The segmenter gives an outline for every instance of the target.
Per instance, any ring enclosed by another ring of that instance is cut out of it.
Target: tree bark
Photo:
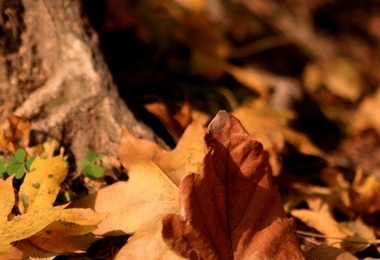
[[[0,9],[2,16],[0,22],[3,26],[2,55],[0,59],[0,111],[1,121],[5,121],[6,117],[12,114],[29,118],[31,122],[31,128],[55,137],[71,150],[77,162],[84,158],[87,148],[99,153],[115,156],[120,136],[120,126],[124,124],[137,136],[151,140],[166,148],[166,144],[145,125],[136,119],[131,111],[119,96],[111,75],[99,49],[97,35],[83,14],[80,0],[15,0],[0,3]]]

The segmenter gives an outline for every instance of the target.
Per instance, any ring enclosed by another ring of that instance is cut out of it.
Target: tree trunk
[[[137,120],[129,108],[123,103],[99,49],[97,35],[91,27],[83,14],[80,0],[7,0],[0,4],[1,17],[0,22],[3,28],[3,36],[0,42],[3,54],[0,58],[0,118],[2,122],[11,113],[31,119],[32,130],[36,130],[53,136],[62,142],[75,156],[77,162],[84,158],[87,148],[99,153],[115,156],[120,136],[120,126],[124,124],[137,136],[152,140],[165,147],[165,143],[159,138],[146,126]]]

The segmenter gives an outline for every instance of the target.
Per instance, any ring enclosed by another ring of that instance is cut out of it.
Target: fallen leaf
[[[260,94],[261,97],[265,99],[268,98],[269,94],[269,88],[268,84],[265,79],[259,71],[253,68],[244,68],[229,64],[228,64],[224,66],[224,69],[230,74],[239,82],[246,87],[255,91]]]
[[[322,259],[325,260],[359,260],[356,257],[348,252],[345,252],[344,250],[332,247],[322,244],[312,249],[305,252],[305,258],[308,260]]]
[[[332,56],[318,61],[314,63],[309,63],[305,68],[303,77],[306,88],[311,93],[315,91],[323,85],[327,87],[331,92],[340,97],[354,102],[358,100],[361,95],[363,87],[363,80],[358,70],[354,65],[353,62],[341,56]]]
[[[53,157],[55,152],[59,147],[59,142],[56,140],[52,138],[48,138],[44,143],[35,145],[36,146],[29,147],[25,147],[25,149],[28,155],[30,156],[37,155],[41,158],[44,159],[51,158]]]
[[[27,238],[31,236],[44,228],[58,218],[65,205],[61,206],[53,207],[30,211],[24,214],[16,216],[10,221],[2,225],[0,232],[0,251],[10,243],[16,241]]]
[[[68,170],[62,156],[58,156],[48,159],[42,159],[38,157],[34,160],[30,167],[30,172],[26,174],[25,178],[20,188],[19,195],[19,201],[18,206],[21,213],[23,213],[37,209],[52,207],[53,204],[59,191],[59,186],[66,177]]]
[[[354,131],[358,132],[373,128],[379,133],[380,131],[380,93],[380,88],[375,93],[364,98],[360,103],[353,116],[352,122],[352,126]]]
[[[358,252],[362,251],[367,248],[372,244],[377,244],[376,241],[376,236],[374,230],[368,226],[364,223],[357,219],[358,220],[352,221],[341,222],[340,224],[346,228],[353,232],[354,236],[361,239],[362,243],[358,243],[354,244],[354,249],[356,250],[350,250],[350,252]],[[346,247],[350,246],[348,244],[352,241],[347,241],[345,247]],[[357,239],[358,241],[359,242],[359,239]]]
[[[380,210],[380,180],[373,175],[364,175],[363,171],[358,170],[349,191],[350,199],[351,204],[349,205],[355,210],[361,212],[368,213],[372,213],[376,212]]]
[[[90,209],[72,208],[70,209],[66,209],[62,211],[58,219],[39,232],[30,237],[29,240],[38,247],[50,252],[57,253],[57,254],[70,252],[81,253],[90,247],[92,243],[98,239],[93,235],[89,234],[97,228],[99,223],[104,220],[107,214],[99,214]]]
[[[168,246],[180,256],[193,259],[303,259],[296,235],[294,220],[286,217],[278,190],[273,186],[271,178],[271,171],[268,160],[268,154],[264,151],[261,143],[252,139],[237,119],[222,110],[209,125],[209,132],[206,136],[206,142],[210,150],[205,157],[201,175],[195,174],[188,175],[180,183],[180,199],[181,215],[169,214],[163,220],[163,237]]]
[[[25,255],[23,251],[11,244],[9,244],[1,249],[0,250],[0,259],[5,260],[10,260],[25,259]]]
[[[89,209],[68,209],[62,211],[59,218],[53,222],[49,222],[43,230],[30,236],[29,240],[38,247],[50,252],[58,253],[73,252],[84,252],[96,239],[90,234],[105,217],[105,215],[96,213]],[[20,200],[19,205],[20,211],[25,215],[34,210],[39,210],[51,208],[60,189],[60,184],[66,177],[68,170],[62,156],[58,156],[48,159],[42,159],[38,156],[30,167],[31,171],[26,176],[20,188],[19,195]]]
[[[13,187],[12,182],[14,177],[13,175],[9,177],[4,181],[3,179],[0,179],[0,199],[2,203],[2,205],[0,208],[0,225],[4,224],[8,221],[8,217],[15,203],[15,196]]]
[[[0,223],[1,227],[0,232],[0,252],[4,253],[9,251],[15,252],[13,248],[9,244],[9,243],[27,238],[41,230],[55,220],[59,215],[65,206],[56,207],[52,207],[45,209],[31,211],[25,214],[12,217],[9,216],[15,203],[15,196],[12,184],[13,176],[8,178],[0,181],[0,198],[3,203],[0,209]]]
[[[177,3],[183,7],[187,9],[192,12],[197,13],[198,13],[204,10],[206,4],[204,0],[173,0]]]
[[[173,114],[169,109],[165,103],[161,102],[155,102],[144,105],[149,112],[153,114],[164,124],[166,128],[175,140],[177,142],[183,133],[185,128],[192,122],[191,116],[191,106],[189,102],[186,102],[182,105],[180,110]]]
[[[122,127],[122,131],[118,153],[119,157],[122,161],[124,167],[128,169],[137,162],[142,159],[149,160],[156,164],[161,170],[165,172],[168,177],[178,186],[182,177],[193,172],[199,172],[200,170],[202,160],[206,152],[206,150],[203,138],[206,132],[206,128],[203,126],[207,119],[207,118],[200,116],[194,120],[186,129],[174,150],[170,151],[165,151],[156,144],[146,140],[137,138],[129,132],[127,128]]]
[[[27,239],[22,240],[16,242],[18,243],[13,243],[16,245],[10,244],[8,249],[4,252],[0,252],[0,259],[4,260],[31,259],[36,259],[53,260],[57,255],[58,254],[51,253],[41,249],[37,247],[33,244]]]
[[[31,237],[45,228],[59,217],[66,205],[55,207],[52,206],[54,201],[52,203],[49,198],[51,194],[48,193],[53,193],[55,201],[56,193],[53,191],[59,187],[60,182],[50,185],[46,187],[42,186],[32,185],[32,189],[23,188],[24,193],[21,193],[25,201],[22,205],[28,205],[26,210],[20,210],[23,214],[15,216],[11,215],[10,214],[15,204],[15,196],[12,184],[13,177],[8,177],[5,181],[0,180],[0,199],[4,202],[3,206],[0,210],[0,222],[1,226],[0,233],[0,255],[14,255],[11,257],[16,257],[16,255],[20,255],[21,257],[15,259],[22,259],[22,251],[9,244],[12,242],[17,241]],[[55,169],[51,169],[50,173],[42,176],[49,180],[49,174],[53,175],[56,174]],[[24,185],[28,187],[30,180],[26,177],[20,189],[21,190]],[[47,204],[43,203],[38,203],[39,200],[43,200],[46,194]],[[34,194],[34,190],[38,190],[42,188],[43,193]],[[53,168],[57,166],[54,162],[52,164]],[[33,199],[33,195],[39,196],[35,199]],[[32,199],[33,200],[28,200],[30,194]],[[42,165],[48,169],[50,168],[46,165]],[[34,166],[39,168],[38,164]],[[62,161],[62,157],[58,159]],[[43,191],[45,187],[47,190]]]
[[[270,163],[272,167],[274,176],[277,176],[281,169],[281,162],[280,158],[286,143],[287,142],[296,148],[300,153],[317,156],[321,158],[327,159],[327,155],[323,151],[313,144],[307,136],[290,128],[287,124],[290,119],[294,118],[294,113],[287,110],[278,110],[270,107],[266,101],[262,99],[256,99],[246,105],[241,106],[233,112],[233,115],[240,120],[242,124],[249,134],[255,139],[261,142],[270,155]]]
[[[8,117],[8,120],[10,128],[7,137],[10,140],[17,146],[15,147],[26,147],[29,145],[30,127],[31,124],[28,118],[21,117],[14,115],[12,115]]]
[[[11,140],[10,140],[4,135],[4,131],[3,128],[0,127],[0,148],[3,149],[7,150],[7,151],[12,153],[13,155],[15,151],[15,149],[14,144],[13,144]]]
[[[70,235],[81,235],[86,234],[94,230],[98,225],[106,216],[105,214],[99,214],[88,208],[77,208],[75,209],[71,208],[63,210],[60,217],[56,220],[60,222],[58,230],[59,229]]]
[[[327,245],[333,246],[338,248],[342,248],[344,238],[345,239],[349,239],[354,234],[342,226],[331,216],[327,214],[306,209],[297,209],[290,211],[291,215],[297,218],[303,222],[310,227],[314,228],[319,232],[325,235],[326,239]]]
[[[170,251],[163,241],[161,235],[161,220],[164,215],[178,212],[178,188],[155,164],[147,160],[142,159],[129,167],[128,174],[129,178],[127,182],[118,182],[102,189],[97,192],[72,203],[71,207],[92,207],[96,212],[103,213],[108,213],[106,219],[100,224],[98,229],[93,232],[98,235],[118,235],[133,234],[126,244],[119,252],[116,259],[172,259],[170,258],[162,258],[163,255],[175,256]]]

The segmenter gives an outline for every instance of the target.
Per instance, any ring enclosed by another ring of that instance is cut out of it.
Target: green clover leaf
[[[104,173],[104,169],[96,164],[99,161],[105,156],[103,155],[98,155],[92,151],[88,150],[86,154],[86,159],[82,160],[80,168],[83,170],[83,174],[87,177],[92,179],[94,178],[98,178],[102,177]]]
[[[9,175],[15,174],[15,178],[17,179],[21,179],[25,174],[25,172],[30,170],[30,167],[33,161],[35,160],[36,156],[31,157],[30,159],[26,160],[26,153],[24,149],[20,148],[18,149],[17,149],[14,155],[14,157],[9,158],[5,160],[3,166],[7,168],[6,169],[5,172]],[[2,169],[0,165],[0,173]]]

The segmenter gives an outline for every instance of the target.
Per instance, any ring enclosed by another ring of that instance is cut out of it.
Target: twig
[[[348,242],[362,244],[368,244],[379,245],[380,243],[380,239],[369,241],[360,240],[353,238],[348,237],[344,238],[338,237],[330,237],[316,233],[310,232],[305,231],[297,230],[297,234],[301,236],[310,236],[319,238],[330,239],[334,239]]]
[[[253,1],[249,0],[234,0],[238,2],[245,4],[249,10],[259,17],[264,21],[283,34],[302,49],[306,55],[310,56],[310,58],[325,58],[331,56],[337,52],[335,45],[333,40],[323,35],[318,34],[310,27],[306,24],[301,22],[296,15],[273,0],[257,0]]]
[[[291,45],[293,44],[293,42],[283,35],[276,35],[272,36],[266,37],[265,38],[258,40],[238,48],[233,48],[231,49],[229,54],[228,55],[229,58],[241,58],[249,56],[271,49],[282,46]]]

